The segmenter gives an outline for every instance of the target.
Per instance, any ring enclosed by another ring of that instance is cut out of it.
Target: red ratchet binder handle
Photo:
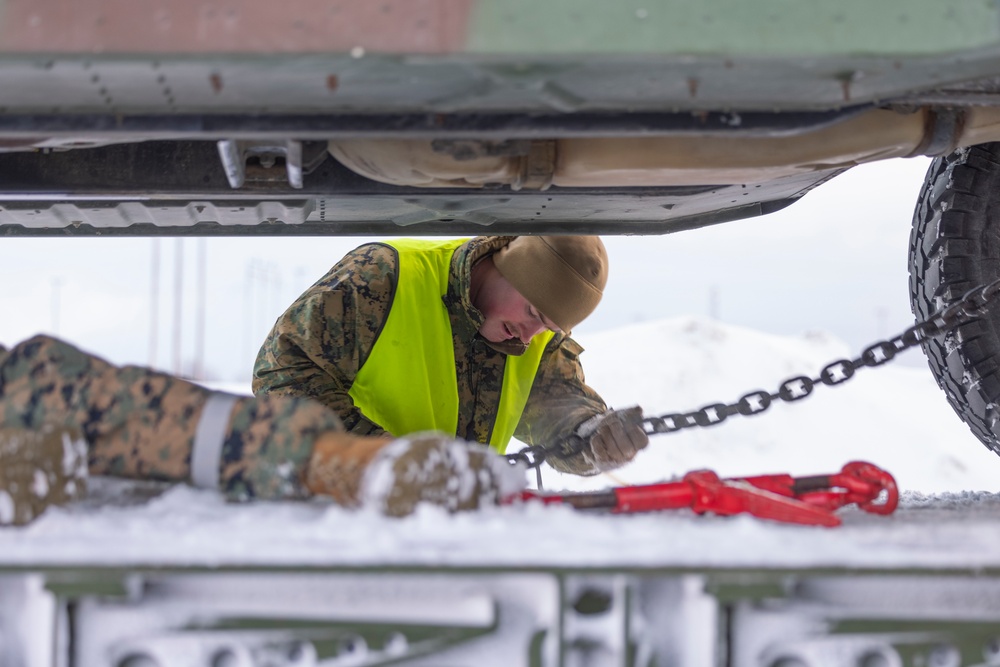
[[[810,525],[837,526],[842,522],[834,512],[842,507],[853,504],[866,512],[883,515],[891,514],[898,506],[898,488],[892,475],[870,463],[856,461],[846,464],[839,473],[796,478],[785,474],[723,479],[710,470],[691,471],[679,481],[656,484],[612,488],[605,491],[564,494],[524,491],[516,498],[538,501],[548,504],[567,504],[579,510],[601,510],[616,513],[630,513],[689,508],[696,512],[729,515],[745,513],[761,518],[782,522]]]

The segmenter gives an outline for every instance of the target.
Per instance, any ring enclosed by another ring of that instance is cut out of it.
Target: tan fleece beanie
[[[607,281],[608,263],[606,250],[600,238],[595,236],[520,236],[493,256],[495,266],[506,280],[535,307],[562,330],[568,332],[590,315],[599,303]]]

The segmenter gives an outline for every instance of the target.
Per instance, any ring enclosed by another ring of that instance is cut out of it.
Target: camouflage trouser
[[[79,429],[88,443],[90,473],[183,482],[190,478],[192,443],[209,390],[160,372],[133,366],[117,367],[54,338],[39,336],[14,346],[6,355],[0,347],[0,427],[35,429],[47,424]],[[230,498],[301,498],[309,495],[304,485],[305,472],[317,435],[327,432],[344,430],[335,413],[308,398],[266,397],[239,397],[232,411],[222,445],[219,486]]]

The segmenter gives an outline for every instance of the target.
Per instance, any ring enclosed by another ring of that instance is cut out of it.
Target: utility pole
[[[269,266],[268,277],[270,291],[272,298],[272,305],[270,315],[264,322],[265,328],[269,323],[270,317],[274,317],[278,313],[283,304],[283,281],[279,267],[272,262]]]
[[[175,245],[174,315],[173,330],[173,374],[178,376],[182,375],[182,330],[183,308],[183,293],[184,251],[182,238],[177,238]]]
[[[709,316],[714,320],[719,320],[720,309],[719,304],[719,289],[717,285],[711,285],[709,292]]]
[[[58,337],[59,333],[61,304],[61,288],[64,281],[61,277],[52,279],[52,298],[51,302],[52,312],[52,317],[51,328],[54,336]]]
[[[246,265],[246,274],[244,282],[244,324],[243,328],[244,338],[244,359],[250,359],[252,343],[251,336],[256,330],[256,318],[257,286],[261,260],[252,257]]]
[[[160,240],[153,238],[152,243],[152,249],[150,265],[150,311],[148,365],[152,368],[156,367],[157,356],[159,299],[160,255]]]
[[[205,343],[206,325],[207,259],[206,238],[199,238],[197,243],[198,255],[197,288],[198,301],[196,317],[195,348],[195,366],[193,372],[194,380],[205,380]]]

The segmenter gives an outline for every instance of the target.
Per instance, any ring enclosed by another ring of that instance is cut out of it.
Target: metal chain
[[[855,359],[841,359],[826,365],[815,378],[802,375],[791,377],[780,384],[776,393],[758,389],[745,394],[732,404],[712,403],[692,412],[667,414],[656,417],[647,417],[642,420],[643,429],[648,435],[678,432],[686,428],[714,426],[735,415],[751,416],[763,413],[777,400],[791,403],[810,396],[817,385],[837,386],[852,378],[860,368],[880,366],[890,361],[901,352],[918,345],[925,340],[942,334],[984,315],[989,305],[1000,293],[1000,278],[990,283],[969,290],[962,298],[910,327],[895,337],[871,344]],[[521,463],[537,470],[549,455],[565,458],[576,455],[584,449],[586,442],[578,436],[574,435],[555,446],[532,445],[506,457],[512,464]]]
[[[837,386],[852,378],[861,367],[878,367],[890,361],[898,354],[928,339],[942,334],[985,314],[988,305],[1000,292],[1000,279],[991,283],[969,290],[962,298],[890,339],[874,343],[866,348],[857,358],[837,360],[825,366],[815,378],[800,375],[788,379],[781,383],[777,392],[772,393],[762,390],[750,391],[732,404],[717,403],[708,405],[692,412],[667,414],[657,417],[643,418],[642,423],[646,434],[672,433],[688,428],[713,426],[721,423],[731,415],[751,416],[763,413],[777,400],[791,403],[809,396],[817,385]]]
[[[538,478],[539,490],[541,487],[540,465],[546,460],[547,456],[553,455],[559,458],[570,458],[582,452],[588,442],[576,434],[572,434],[567,438],[554,446],[532,445],[511,454],[506,455],[507,460],[512,464],[524,463],[528,469],[536,469]]]

